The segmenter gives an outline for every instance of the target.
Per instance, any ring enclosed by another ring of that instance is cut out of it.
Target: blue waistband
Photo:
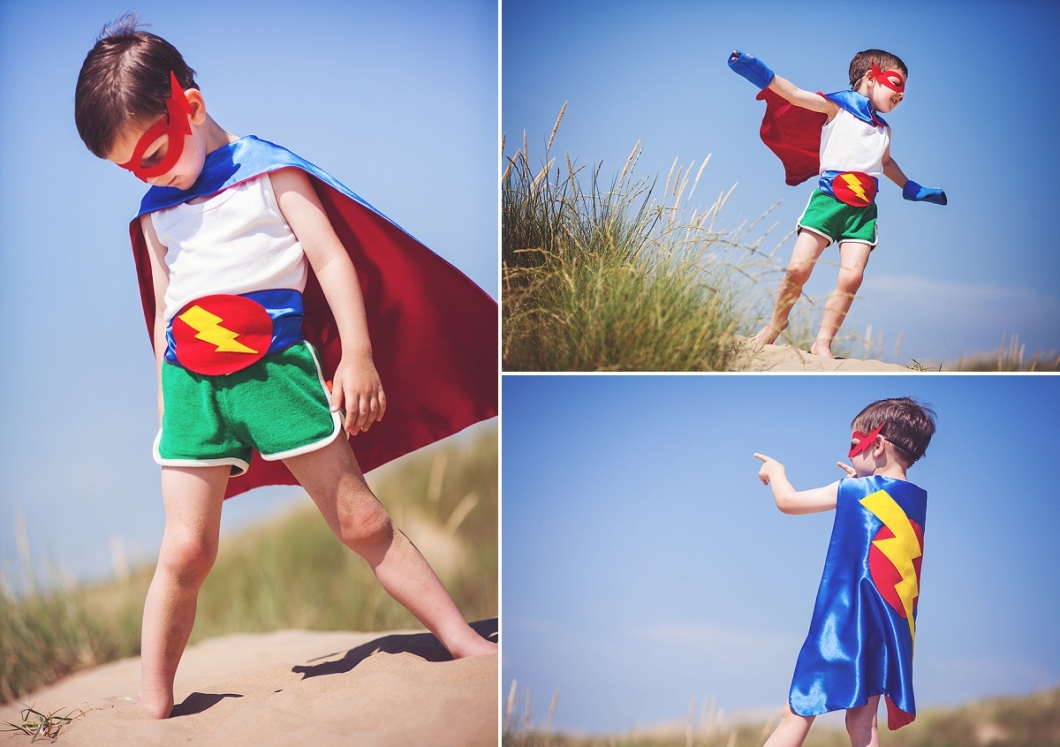
[[[243,298],[254,301],[265,309],[273,323],[272,341],[265,356],[273,355],[282,351],[303,339],[302,322],[304,316],[302,295],[299,291],[288,289],[274,289],[241,294]],[[176,347],[172,327],[174,316],[168,323],[166,333],[167,346],[164,360],[174,365],[183,367],[176,355]]]
[[[850,173],[849,171],[825,170],[820,177],[818,187],[823,193],[834,199],[838,199],[834,192],[832,184],[837,176],[844,173]],[[875,183],[876,188],[874,191],[873,198],[869,204],[875,203],[875,195],[878,191],[879,183],[879,179],[875,177],[871,177]]]

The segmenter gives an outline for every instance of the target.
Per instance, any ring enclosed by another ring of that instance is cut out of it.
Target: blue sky
[[[157,425],[153,361],[140,307],[127,230],[145,186],[131,175],[91,155],[79,140],[73,121],[73,93],[80,65],[103,25],[130,8],[130,3],[105,0],[0,4],[0,243],[0,341],[5,352],[0,359],[0,568],[17,569],[14,531],[16,510],[25,514],[32,554],[56,559],[81,578],[109,571],[111,538],[120,537],[132,555],[154,557],[162,533],[162,505],[150,447]],[[134,4],[151,31],[171,41],[195,70],[209,110],[221,126],[238,135],[252,134],[282,144],[322,167],[468,275],[493,296],[497,297],[497,5],[485,1],[371,3],[367,2],[229,3],[145,0]],[[225,524],[245,520],[290,497],[289,488],[241,496],[226,507]]]
[[[674,160],[687,167],[713,154],[694,199],[702,209],[737,182],[737,189],[721,214],[721,224],[733,227],[759,216],[778,200],[784,201],[765,223],[780,223],[763,246],[771,249],[795,224],[814,186],[786,187],[780,162],[757,138],[764,105],[754,100],[757,90],[724,64],[734,47],[754,54],[801,88],[829,92],[846,88],[849,61],[858,50],[875,47],[894,51],[910,68],[906,100],[887,117],[893,129],[891,153],[910,179],[947,190],[948,207],[904,201],[895,185],[884,178],[880,195],[880,237],[850,321],[862,335],[870,324],[889,361],[901,334],[898,360],[941,360],[1000,347],[1002,336],[1017,334],[1029,350],[1060,350],[1060,256],[1050,220],[1055,200],[1047,187],[1039,189],[1060,166],[1060,142],[1049,132],[1060,114],[1059,97],[1049,94],[1048,71],[1060,68],[1060,6],[1054,2],[892,2],[872,4],[751,0],[744,2],[506,0],[503,9],[503,127],[511,156],[526,132],[535,168],[563,102],[570,102],[553,148],[582,164],[604,163],[604,177],[619,172],[635,143],[644,146],[638,173],[665,179]],[[805,291],[821,297],[835,285],[835,266],[820,266]],[[793,239],[779,251],[786,263]],[[837,261],[834,246],[823,259]]]
[[[503,377],[503,636],[502,689],[506,694],[513,678],[530,689],[538,720],[557,686],[562,689],[554,723],[564,728],[606,730],[686,718],[690,696],[715,695],[726,712],[779,708],[785,700],[798,651],[806,636],[834,514],[784,516],[757,478],[759,451],[781,461],[798,490],[828,484],[843,476],[835,462],[846,460],[852,418],[873,399],[907,395],[935,405],[939,428],[925,458],[908,475],[929,494],[914,681],[918,708],[1002,694],[1019,694],[1060,683],[1060,583],[1057,579],[1060,490],[1052,480],[1052,435],[1060,418],[1060,378],[1053,376],[525,376]]]

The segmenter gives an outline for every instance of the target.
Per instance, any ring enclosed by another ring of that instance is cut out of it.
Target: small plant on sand
[[[21,732],[32,737],[31,743],[40,738],[54,739],[58,736],[61,729],[66,726],[76,717],[85,713],[80,709],[67,709],[66,715],[61,715],[61,709],[45,714],[36,710],[31,706],[27,706],[22,709],[19,723],[7,722],[0,723],[0,731],[12,731]]]
[[[585,185],[585,166],[576,166],[567,155],[559,167],[551,149],[565,109],[564,105],[546,146],[542,168],[534,172],[524,133],[523,148],[509,159],[502,179],[503,357],[505,370],[724,370],[730,368],[735,356],[733,335],[739,324],[738,303],[740,282],[750,279],[764,256],[756,251],[760,242],[742,243],[751,226],[722,231],[714,223],[731,190],[720,196],[707,210],[685,210],[710,158],[705,159],[693,176],[694,162],[687,170],[674,164],[659,197],[655,180],[634,175],[642,149],[636,144],[620,173],[607,184],[601,181],[601,165],[590,171]]]

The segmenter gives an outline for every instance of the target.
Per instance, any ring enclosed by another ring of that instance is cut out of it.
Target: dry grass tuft
[[[635,175],[642,150],[639,143],[633,148],[620,173],[607,184],[601,178],[602,164],[588,171],[565,155],[560,166],[550,150],[563,114],[562,110],[547,143],[541,169],[533,170],[524,133],[522,149],[509,158],[502,181],[503,353],[505,370],[630,370],[728,370],[735,355],[731,337],[740,325],[739,291],[770,259],[757,250],[765,236],[749,244],[744,239],[759,221],[729,231],[716,227],[717,217],[733,189],[721,194],[707,210],[686,209],[710,160],[684,168],[675,161],[661,190],[657,181]]]
[[[531,700],[528,687],[520,694],[513,679],[504,715],[502,745],[510,747],[761,747],[779,722],[780,710],[763,719],[726,717],[714,697],[703,697],[697,720],[695,696],[690,706],[687,721],[628,731],[623,734],[576,735],[552,731],[552,723],[559,692],[554,695],[545,725],[534,725],[531,720]],[[952,708],[935,708],[922,711],[913,723],[893,733],[886,729],[886,716],[882,716],[880,742],[887,747],[977,747],[981,745],[995,747],[1054,747],[1060,745],[1060,688],[1017,698],[995,698]],[[804,747],[846,747],[850,742],[845,730],[818,725],[812,726]]]

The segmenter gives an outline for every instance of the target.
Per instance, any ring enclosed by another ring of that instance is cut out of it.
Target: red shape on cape
[[[827,119],[826,114],[798,107],[766,87],[760,91],[755,100],[766,100],[766,109],[760,131],[761,139],[781,160],[785,169],[785,182],[792,187],[820,174],[820,151],[821,131]]]
[[[891,561],[873,544],[869,544],[869,567],[872,580],[880,594],[902,619],[906,619],[907,615],[894,586],[901,581],[901,575]],[[887,707],[889,730],[894,731],[914,721],[915,715],[902,710],[888,697],[884,695]],[[910,519],[910,523],[917,538],[922,555],[912,560],[919,586],[922,565],[924,542],[923,531],[919,524]],[[884,525],[874,537],[872,541],[894,538],[894,533]],[[919,597],[920,594],[914,602],[914,613]]]
[[[374,360],[388,400],[384,420],[374,423],[368,432],[350,436],[350,442],[363,473],[497,414],[498,388],[498,319],[496,302],[457,269],[380,214],[352,200],[307,172],[335,231],[353,261],[363,293]],[[305,315],[302,333],[319,351],[325,380],[331,380],[342,355],[338,329],[315,275],[311,271],[303,297]],[[298,484],[282,461],[265,461],[256,454],[246,474],[229,479],[226,498],[260,486]],[[138,219],[131,221],[130,232],[149,339],[153,338],[155,307],[149,251]]]
[[[903,580],[901,574],[891,561],[874,544],[869,545],[869,569],[872,580],[882,597],[895,611],[901,618],[906,619],[907,615],[902,602],[896,589],[896,585]],[[923,531],[917,523],[909,519],[919,544],[921,555],[912,561],[919,587],[924,545]],[[895,538],[893,533],[887,526],[882,526],[873,538],[873,542],[880,540]],[[919,595],[912,606],[915,611]]]

